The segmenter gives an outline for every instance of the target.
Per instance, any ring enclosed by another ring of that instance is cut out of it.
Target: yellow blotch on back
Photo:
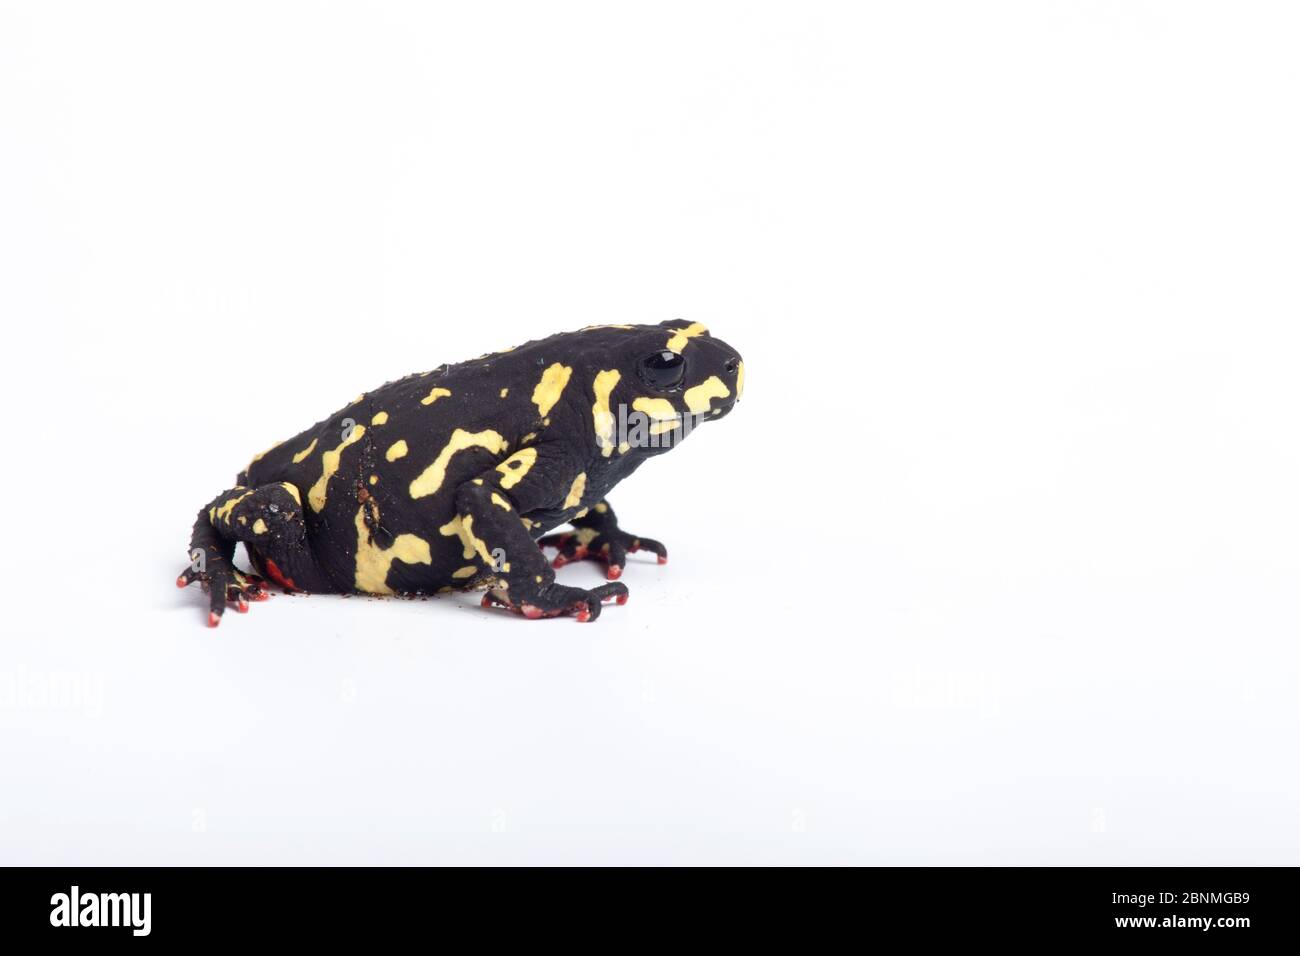
[[[545,370],[532,394],[532,400],[537,407],[541,417],[547,416],[556,403],[570,379],[572,372],[572,368],[555,362]]]
[[[580,505],[585,489],[587,475],[583,472],[578,475],[574,480],[562,506],[565,509],[574,508]]]
[[[672,330],[674,332],[667,341],[666,348],[676,353],[682,352],[686,347],[690,339],[705,334],[709,330],[701,323],[692,323],[684,328]]]
[[[505,489],[510,489],[525,477],[537,459],[537,453],[536,448],[521,448],[497,466],[496,470],[503,475],[499,482],[500,486]]]
[[[372,425],[379,426],[387,423],[389,417],[387,411],[380,411],[373,416],[372,421]]]
[[[295,464],[300,463],[306,459],[314,450],[319,440],[314,438],[307,447],[294,455],[292,460]]]
[[[595,433],[603,456],[609,458],[614,448],[613,440],[615,421],[610,409],[610,395],[622,376],[618,370],[602,370],[595,377],[593,384],[595,399],[592,409]]]
[[[282,482],[281,485],[288,494],[301,506],[301,499],[299,490],[297,486],[288,482]]]
[[[431,564],[431,551],[427,541],[414,534],[405,533],[397,536],[389,548],[384,549],[374,543],[365,521],[366,506],[362,505],[357,511],[355,522],[358,537],[357,544],[354,583],[356,590],[374,594],[392,594],[393,590],[387,586],[386,579],[395,559],[410,564]]]
[[[481,447],[494,454],[499,454],[506,448],[506,441],[498,432],[491,430],[472,432],[457,428],[446,445],[434,461],[415,479],[411,482],[409,489],[411,497],[417,499],[433,494],[441,487],[446,476],[446,470],[453,456],[460,451],[475,447]]]
[[[366,427],[358,424],[353,426],[347,438],[334,449],[325,451],[322,456],[322,475],[308,492],[308,501],[313,510],[318,513],[324,508],[326,501],[326,493],[329,480],[338,470],[343,450],[360,439],[365,433]]]
[[[704,382],[685,391],[682,397],[691,413],[701,414],[709,409],[711,399],[730,396],[730,391],[717,375],[708,377]]]
[[[425,398],[421,399],[421,404],[426,405],[430,405],[440,398],[449,396],[452,394],[450,390],[440,387],[434,387]]]
[[[404,439],[400,439],[388,448],[385,456],[387,461],[392,462],[404,457],[408,452],[408,445]]]

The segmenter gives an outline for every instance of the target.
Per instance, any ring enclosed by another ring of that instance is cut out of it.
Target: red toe
[[[611,564],[607,569],[607,580],[616,580],[621,577],[622,571],[621,565]]]
[[[209,627],[216,628],[219,624],[222,616],[214,612],[210,612],[208,622]]]

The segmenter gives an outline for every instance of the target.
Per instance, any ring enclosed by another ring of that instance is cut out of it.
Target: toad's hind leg
[[[198,579],[209,594],[209,625],[217,626],[229,602],[234,602],[238,611],[247,611],[249,599],[261,600],[268,596],[263,578],[240,571],[232,562],[236,543],[243,540],[251,555],[280,585],[308,590],[318,589],[325,579],[317,568],[308,546],[299,490],[289,482],[252,487],[237,486],[220,494],[198,513],[190,543],[191,564],[176,581],[181,588]]]

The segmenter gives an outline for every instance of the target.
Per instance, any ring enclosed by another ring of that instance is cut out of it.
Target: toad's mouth
[[[727,416],[734,408],[739,399],[733,399],[725,404],[717,405],[704,412],[692,414],[688,413],[686,417],[690,419],[692,426],[698,425],[707,421],[717,421]]]

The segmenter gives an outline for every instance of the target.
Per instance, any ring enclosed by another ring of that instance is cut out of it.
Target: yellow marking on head
[[[484,483],[482,478],[476,478],[472,480],[473,485],[480,486],[484,484]]]
[[[615,423],[614,417],[610,410],[610,395],[622,376],[618,370],[602,370],[595,377],[593,384],[595,399],[592,409],[595,432],[603,457],[610,457],[614,447],[613,439]]]
[[[495,492],[491,492],[491,501],[496,505],[509,512],[513,510],[510,504],[501,496]]]
[[[458,579],[463,579],[471,577],[477,573],[477,567],[472,565],[468,565],[460,568],[453,572],[452,577]]]
[[[357,546],[355,562],[354,586],[358,591],[375,594],[393,594],[386,581],[394,559],[410,564],[431,564],[431,550],[427,541],[414,534],[405,533],[397,536],[390,547],[386,549],[375,544],[365,521],[366,506],[362,505],[358,510],[354,521],[357,532]]]
[[[228,519],[235,506],[240,502],[254,493],[253,489],[250,489],[237,496],[228,500],[214,510],[216,512],[210,512],[210,520],[214,522],[217,520],[224,520]]]
[[[380,411],[373,416],[372,421],[372,425],[379,426],[387,423],[389,417],[387,411]]]
[[[665,347],[672,352],[681,353],[687,345],[690,339],[705,334],[708,330],[703,324],[693,323],[684,328],[674,330],[667,342]]]
[[[668,399],[639,397],[634,400],[632,405],[633,409],[643,413],[653,420],[660,421],[675,419],[679,413]]]
[[[738,365],[736,385],[736,395],[737,399],[743,396],[744,384],[744,364],[742,360]]]
[[[292,460],[295,464],[300,463],[306,459],[314,450],[319,442],[315,437],[307,447],[294,455]]]
[[[671,421],[657,422],[649,426],[649,434],[656,436],[661,435],[674,429],[680,426],[680,421],[676,420]]]
[[[430,405],[440,398],[449,396],[452,394],[450,390],[440,387],[434,387],[425,398],[421,399],[421,404],[426,405]]]
[[[499,397],[503,399],[507,397],[509,391],[508,387],[500,389]]]
[[[574,514],[573,519],[580,519],[584,517],[588,514],[589,510],[588,508],[582,508]]]
[[[448,466],[453,456],[459,452],[474,447],[481,447],[494,454],[500,454],[505,446],[505,441],[500,434],[492,430],[486,430],[479,432],[470,432],[457,428],[438,456],[410,485],[409,491],[412,498],[417,499],[431,495],[439,489],[445,479]]]
[[[358,424],[353,426],[348,437],[335,448],[324,452],[322,456],[322,475],[308,492],[308,501],[313,510],[318,513],[325,507],[328,482],[338,469],[343,450],[360,439],[366,432],[365,426]]]
[[[711,399],[730,396],[730,391],[718,376],[714,375],[709,377],[705,382],[686,390],[683,395],[684,402],[691,412],[699,414],[708,411]]]
[[[557,402],[570,379],[573,369],[560,363],[554,363],[544,371],[532,394],[532,400],[537,407],[541,417],[545,418]]]
[[[521,440],[521,444],[526,445],[537,437],[535,433],[530,433],[526,435]]]
[[[409,450],[407,443],[404,439],[400,439],[388,448],[385,456],[387,461],[393,462],[407,455]]]
[[[580,505],[585,489],[587,476],[584,472],[578,474],[572,483],[567,496],[563,503],[562,508],[566,509],[577,507]]]
[[[252,529],[255,534],[264,534],[268,532],[268,527],[263,519],[259,518],[253,524]]]
[[[526,517],[521,517],[521,522],[526,528],[531,529],[538,526],[538,522]]]
[[[281,486],[290,496],[294,498],[295,502],[301,505],[301,501],[300,492],[297,486],[288,482],[281,482]]]
[[[537,452],[535,448],[522,448],[498,465],[496,469],[503,477],[498,481],[501,487],[508,490],[513,487],[525,477],[537,459]]]
[[[594,510],[599,514],[603,514],[607,513],[609,509],[607,504],[603,501],[598,503],[594,506]]]

